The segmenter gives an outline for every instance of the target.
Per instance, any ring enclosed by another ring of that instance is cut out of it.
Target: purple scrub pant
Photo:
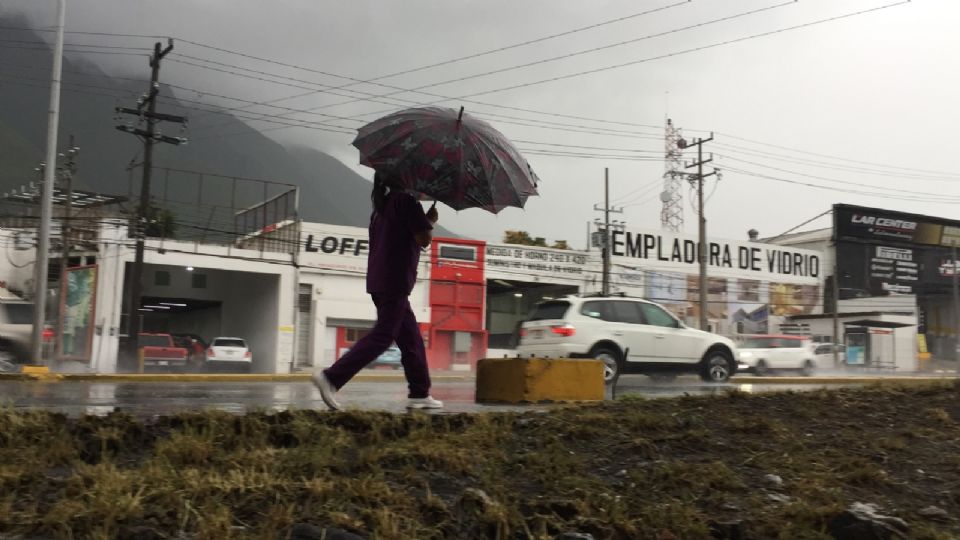
[[[401,352],[401,361],[408,384],[410,398],[423,398],[428,396],[431,385],[424,345],[420,330],[407,296],[398,296],[373,293],[372,298],[377,310],[377,321],[372,331],[362,338],[345,354],[323,372],[334,387],[339,389],[361,370],[372,362],[395,341]]]

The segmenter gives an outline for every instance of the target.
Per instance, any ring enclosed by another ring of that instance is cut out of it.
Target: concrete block
[[[46,374],[50,373],[49,367],[41,365],[21,365],[20,373],[37,375],[38,374]]]
[[[603,377],[603,364],[600,360],[588,359],[512,358],[492,358],[479,360],[477,364],[476,389],[476,402],[534,403],[552,401],[599,401],[604,399],[605,387]]]

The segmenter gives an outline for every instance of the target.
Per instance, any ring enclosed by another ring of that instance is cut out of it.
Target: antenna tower
[[[665,131],[665,170],[663,178],[663,190],[660,197],[663,204],[661,212],[661,225],[664,230],[676,232],[680,231],[683,227],[684,222],[683,213],[682,190],[683,182],[687,177],[681,164],[682,150],[686,145],[686,141],[682,137],[681,130],[674,126],[671,119],[667,119]]]

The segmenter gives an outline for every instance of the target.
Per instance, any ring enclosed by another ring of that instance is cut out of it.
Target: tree
[[[548,247],[545,237],[531,237],[527,231],[508,230],[504,232],[503,243],[543,247]],[[570,249],[565,240],[557,240],[551,247],[558,249]]]
[[[145,234],[148,237],[161,238],[174,238],[177,227],[174,214],[169,210],[152,205],[150,205],[147,212]]]

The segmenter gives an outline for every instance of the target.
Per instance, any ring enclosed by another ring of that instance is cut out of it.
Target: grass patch
[[[758,395],[740,393],[659,400],[627,398],[596,405],[560,408],[549,412],[441,415],[298,411],[233,415],[220,412],[193,412],[146,421],[123,414],[71,419],[58,414],[0,409],[0,538],[284,538],[295,522],[337,527],[372,538],[550,538],[568,530],[590,533],[597,538],[710,538],[712,522],[740,520],[746,538],[824,538],[828,521],[853,502],[873,503],[910,523],[912,538],[951,538],[960,536],[960,498],[954,494],[960,485],[960,390],[957,385],[933,384]],[[923,518],[918,511],[933,504],[944,509],[951,518],[938,521]]]

